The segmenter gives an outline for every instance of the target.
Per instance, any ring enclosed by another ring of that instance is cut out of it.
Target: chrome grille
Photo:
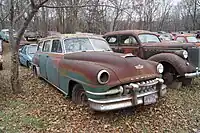
[[[152,80],[148,80],[134,83],[137,84],[139,86],[138,90],[135,91],[139,94],[141,94],[146,93],[152,91],[156,91],[156,86],[158,82],[158,80],[154,79],[150,79]],[[130,94],[132,89],[133,89],[130,85],[129,83],[128,85],[124,85],[124,95],[129,94]]]

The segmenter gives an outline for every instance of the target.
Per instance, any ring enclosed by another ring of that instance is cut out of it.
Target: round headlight
[[[185,49],[182,53],[184,58],[187,59],[188,57],[188,53]]]
[[[163,74],[164,69],[163,65],[159,63],[157,66],[157,72],[161,74],[162,72]]]
[[[110,79],[110,75],[109,75],[108,71],[104,70],[103,70],[99,71],[99,72],[97,76],[97,80],[100,84],[104,84],[108,83],[109,79]]]

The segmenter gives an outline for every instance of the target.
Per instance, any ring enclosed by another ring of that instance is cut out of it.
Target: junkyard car
[[[3,40],[0,36],[0,70],[4,69],[3,68],[3,56],[2,58],[3,52]]]
[[[164,68],[163,78],[166,84],[171,85],[176,79],[184,85],[190,85],[193,77],[199,76],[200,62],[199,56],[200,54],[200,49],[196,46],[193,44],[170,43],[166,43],[162,42],[161,41],[154,33],[148,31],[138,30],[126,30],[124,31],[116,31],[107,33],[103,36],[107,41],[115,52],[124,53],[130,53],[130,52],[137,56],[141,58],[159,62],[163,64]]]
[[[31,45],[26,45],[22,47],[19,51],[19,58],[20,64],[21,64],[29,68],[30,66],[31,68],[32,60],[32,59],[37,50],[37,44],[29,44]]]
[[[196,37],[195,35],[191,34],[180,34],[181,35],[177,35],[175,38],[176,41],[183,43],[193,43],[197,45],[198,46],[200,46],[200,42]]]
[[[158,98],[163,96],[166,92],[166,85],[163,84],[163,80],[160,73],[163,73],[163,65],[153,61],[147,61],[139,58],[131,54],[121,54],[112,52],[107,42],[101,37],[91,35],[71,34],[68,34],[57,37],[48,37],[40,41],[38,45],[38,50],[33,59],[33,70],[34,74],[45,79],[65,94],[71,97],[73,102],[83,104],[88,103],[91,108],[98,111],[105,111],[124,108],[141,104],[147,105],[156,102]]]

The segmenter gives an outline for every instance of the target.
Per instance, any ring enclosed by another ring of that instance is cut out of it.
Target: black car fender
[[[154,55],[149,58],[148,59],[148,60],[155,61],[161,63],[167,63],[173,66],[178,74],[181,76],[184,76],[185,73],[193,72],[196,71],[195,67],[191,64],[185,59],[184,59],[181,57],[175,54],[171,53],[162,53]],[[165,70],[165,65],[164,68]]]

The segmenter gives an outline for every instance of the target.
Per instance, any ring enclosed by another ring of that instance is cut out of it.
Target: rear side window
[[[43,42],[39,42],[38,44],[37,51],[42,51]]]
[[[53,40],[52,45],[51,52],[62,53],[62,48],[60,40]]]
[[[22,53],[25,54],[26,54],[26,51],[27,47],[25,45],[22,50]]]
[[[51,45],[51,41],[49,40],[47,41],[45,41],[43,47],[42,51],[45,52],[49,52],[50,50]]]
[[[116,45],[117,45],[117,36],[110,36],[106,38],[106,40],[109,44]]]
[[[128,35],[124,35],[120,37],[120,45],[129,46],[133,46],[138,44],[135,38],[135,37]]]

